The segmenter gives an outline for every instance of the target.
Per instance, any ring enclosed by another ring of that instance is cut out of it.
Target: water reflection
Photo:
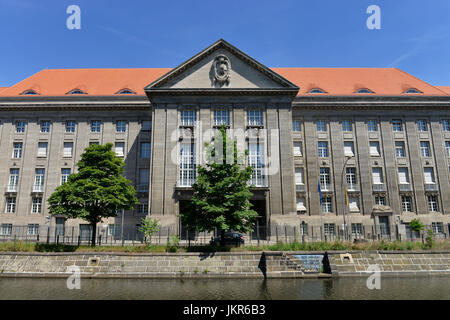
[[[377,299],[450,299],[450,277],[422,277],[418,278],[381,278],[381,290],[369,290],[366,286],[366,278],[316,279],[172,279],[81,279],[81,290],[69,290],[66,286],[66,279],[46,279],[0,278],[0,299],[130,299],[137,300],[141,299],[214,300],[226,299],[239,300],[255,299],[260,300],[292,300]]]

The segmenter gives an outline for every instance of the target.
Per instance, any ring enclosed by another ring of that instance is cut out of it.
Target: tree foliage
[[[159,229],[161,226],[158,219],[153,219],[150,217],[146,217],[141,219],[141,224],[138,228],[138,231],[143,233],[145,242],[151,242],[151,238],[154,233],[159,231]]]
[[[65,183],[55,189],[54,193],[48,198],[49,210],[52,215],[63,215],[74,219],[79,218],[88,221],[92,226],[92,245],[95,246],[96,230],[96,225],[104,218],[116,216],[116,210],[120,209],[125,210],[131,210],[138,201],[136,197],[136,192],[130,181],[126,179],[122,176],[125,164],[123,160],[117,156],[112,150],[113,144],[109,143],[105,145],[99,145],[93,144],[88,147],[81,156],[81,160],[77,164],[78,168],[78,172],[70,175]]]
[[[185,210],[180,213],[182,223],[186,225],[189,230],[206,231],[211,232],[216,228],[222,232],[222,238],[225,231],[232,230],[239,232],[247,232],[252,230],[255,220],[258,215],[256,211],[252,210],[250,200],[252,196],[251,188],[248,184],[253,171],[251,166],[242,168],[240,164],[242,157],[238,153],[236,141],[229,141],[226,135],[226,128],[222,126],[219,133],[215,138],[212,144],[207,145],[207,164],[204,166],[199,166],[196,181],[193,185],[193,195],[191,201]]]
[[[410,223],[411,230],[416,231],[414,232],[419,232],[423,230],[424,230],[424,226],[419,219],[413,219]]]

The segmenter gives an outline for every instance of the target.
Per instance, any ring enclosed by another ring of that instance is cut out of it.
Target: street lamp
[[[351,158],[351,156],[346,156],[346,159],[343,166],[341,177],[341,185],[343,201],[343,217],[344,225],[343,223],[344,229],[344,237],[347,241],[347,231],[346,216],[345,218],[346,212],[346,203],[345,198],[344,179],[344,175],[347,163]]]

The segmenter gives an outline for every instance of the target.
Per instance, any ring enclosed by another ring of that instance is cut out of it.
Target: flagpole
[[[321,241],[323,241],[324,230],[323,219],[322,200],[322,195],[320,183],[320,175],[319,173],[318,182],[318,189],[320,206],[319,204],[320,212],[320,225],[321,237]]]

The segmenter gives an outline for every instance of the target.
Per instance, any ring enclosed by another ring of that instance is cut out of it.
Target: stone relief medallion
[[[220,84],[221,85],[225,84],[229,84],[230,80],[231,63],[230,62],[229,58],[222,54],[217,56],[214,60],[214,76],[215,82]]]

